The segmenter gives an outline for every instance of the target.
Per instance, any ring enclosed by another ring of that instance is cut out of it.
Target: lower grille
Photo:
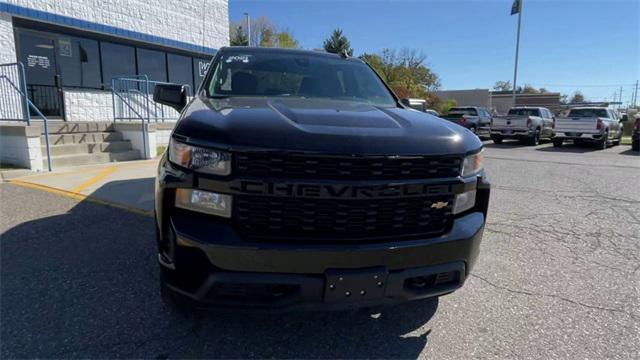
[[[254,196],[240,196],[234,200],[234,217],[237,227],[245,236],[258,238],[304,240],[370,240],[390,238],[401,238],[428,234],[434,236],[448,231],[452,221],[451,211],[453,204],[453,195],[436,196],[394,199],[368,199],[364,200],[342,199],[331,200],[321,199],[264,197]],[[435,204],[444,207],[440,209],[431,206]]]

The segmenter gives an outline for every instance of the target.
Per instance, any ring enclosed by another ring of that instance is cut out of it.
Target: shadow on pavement
[[[523,142],[516,140],[504,140],[502,144],[496,144],[492,142],[485,143],[484,146],[486,148],[495,148],[502,149],[515,148],[519,148],[534,147]]]
[[[0,358],[85,358],[90,357],[113,358],[266,358],[415,358],[424,350],[430,330],[428,323],[437,310],[438,300],[421,301],[375,311],[365,310],[346,312],[268,314],[215,312],[191,320],[175,315],[164,306],[159,296],[158,275],[152,218],[83,200],[65,213],[24,222],[3,232],[0,241],[2,315],[1,332],[2,343]],[[48,193],[21,188],[21,197],[2,199],[10,201],[35,198],[39,204],[63,202],[63,198]],[[127,188],[127,181],[104,185],[109,191]],[[138,185],[148,179],[133,180],[131,187]]]
[[[630,148],[626,150],[619,153],[621,155],[631,155],[640,156],[640,152],[638,151],[634,151]]]
[[[114,203],[121,204],[147,211],[153,211],[154,203],[154,185],[155,179],[151,177],[149,178],[142,178],[110,181],[94,191],[91,196],[98,199],[108,201]]]
[[[537,151],[553,152],[562,153],[587,153],[601,150],[596,145],[588,144],[582,144],[578,145],[569,143],[570,144],[565,144],[561,147],[552,147],[536,148]]]

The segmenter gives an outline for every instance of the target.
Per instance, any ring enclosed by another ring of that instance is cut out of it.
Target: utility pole
[[[523,0],[515,0],[512,6],[511,15],[518,14],[517,36],[516,45],[515,61],[513,82],[512,97],[513,106],[516,106],[516,98],[517,76],[518,65],[519,53],[520,35],[521,25],[521,21],[523,6]]]
[[[638,88],[639,82],[640,81],[636,80],[635,89],[633,97],[633,106],[635,109],[637,100],[638,92]]]
[[[248,12],[245,12],[244,14],[246,18],[247,30],[248,46],[251,46],[251,31],[250,16]]]
[[[618,110],[620,110],[620,109],[622,105],[622,95],[623,89],[621,85],[620,89],[619,98]]]

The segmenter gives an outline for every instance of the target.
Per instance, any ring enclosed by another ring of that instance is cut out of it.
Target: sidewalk
[[[146,160],[83,166],[58,170],[52,172],[33,174],[12,179],[10,183],[32,188],[36,188],[61,195],[72,197],[80,201],[87,200],[113,206],[152,216],[154,203],[154,180],[159,159]]]

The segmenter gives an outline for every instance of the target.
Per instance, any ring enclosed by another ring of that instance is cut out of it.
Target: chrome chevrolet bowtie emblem
[[[445,208],[448,204],[448,202],[436,202],[431,205],[431,208],[440,209]]]

